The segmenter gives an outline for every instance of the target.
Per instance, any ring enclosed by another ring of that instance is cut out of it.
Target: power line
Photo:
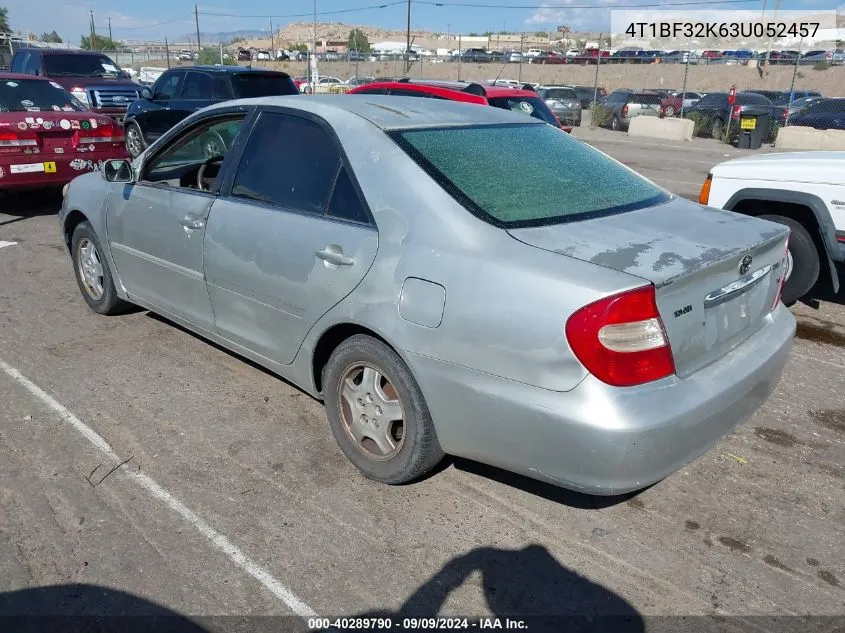
[[[193,12],[189,14],[185,14],[175,18],[160,22],[141,26],[131,27],[114,27],[114,31],[135,31],[148,29],[160,26],[187,19],[193,17]]]
[[[580,9],[607,9],[611,7],[606,4],[580,5],[551,5],[547,4],[537,5],[509,5],[460,2],[439,2],[435,0],[413,0],[414,3],[441,7],[462,7],[504,9],[559,9],[563,10]],[[689,2],[662,2],[619,6],[624,10],[635,10],[641,8],[672,7],[678,7],[702,5],[744,4],[757,4],[758,0],[701,0]]]
[[[232,14],[201,11],[199,15],[218,17],[241,18],[265,18],[284,19],[291,18],[312,17],[314,13],[305,13],[281,15],[270,15],[266,14],[256,15]],[[393,0],[395,1],[385,3],[339,10],[319,12],[318,15],[322,16],[351,13],[386,8],[394,6],[406,4],[407,0]]]

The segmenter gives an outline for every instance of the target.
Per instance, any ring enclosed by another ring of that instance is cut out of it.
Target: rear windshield
[[[62,87],[53,82],[41,80],[8,79],[0,81],[0,112],[49,111],[84,111],[86,108]]]
[[[235,98],[251,98],[278,95],[285,95],[300,94],[292,80],[288,76],[273,74],[247,73],[241,73],[232,75],[232,84]]]
[[[509,228],[560,223],[639,209],[670,200],[670,194],[584,143],[548,125],[514,124],[453,128],[411,130],[394,133],[393,138],[423,169],[471,212],[493,225]]]
[[[527,115],[540,120],[559,128],[559,123],[544,101],[537,97],[496,97],[488,99],[491,106],[516,112]]]
[[[43,55],[43,63],[47,76],[78,76],[101,77],[114,77],[121,76],[121,69],[109,58],[103,55],[73,54],[66,55],[56,54]]]
[[[656,94],[646,93],[648,94],[638,94],[633,96],[631,100],[632,102],[641,104],[650,105],[658,105],[660,102],[660,96]]]
[[[575,90],[568,88],[551,88],[547,89],[541,89],[540,93],[542,97],[546,99],[565,100],[575,100],[578,98]]]
[[[736,103],[742,105],[772,105],[771,101],[762,95],[751,93],[738,93],[736,96]]]

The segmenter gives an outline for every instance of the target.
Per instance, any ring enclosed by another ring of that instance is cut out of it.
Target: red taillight
[[[104,143],[123,143],[125,138],[123,132],[115,123],[105,125],[101,125],[96,128],[91,128],[75,131],[72,140],[73,146]]]
[[[582,308],[567,319],[565,329],[567,340],[575,355],[588,371],[601,381],[614,386],[632,386],[664,378],[673,374],[675,369],[672,353],[656,304],[654,286],[650,285],[603,299]]]
[[[31,147],[37,146],[37,141],[33,134],[22,131],[18,132],[10,129],[0,130],[0,147],[6,148]]]
[[[734,105],[731,112],[731,118],[734,120],[739,120],[741,111],[741,106],[737,105]]]
[[[621,113],[623,118],[626,118],[628,115],[628,110],[629,112],[628,106],[627,104],[623,106]]]
[[[779,276],[777,279],[777,288],[774,299],[770,307],[773,311],[777,306],[781,299],[783,286],[785,282],[787,271],[786,267],[788,262],[788,254],[789,234],[787,237],[784,247],[784,256],[780,263],[780,271]]]

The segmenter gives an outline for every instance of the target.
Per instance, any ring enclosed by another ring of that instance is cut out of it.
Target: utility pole
[[[518,80],[521,85],[522,79],[522,66],[523,62],[524,40],[524,33],[520,33],[520,53],[518,75]]]
[[[197,42],[197,50],[199,53],[201,47],[200,38],[200,32],[198,12],[198,6],[199,5],[195,4],[195,15]]]
[[[269,21],[270,36],[271,48],[271,60],[276,60],[276,55],[274,39],[274,33],[273,28],[272,19],[270,16]]]
[[[96,40],[94,20],[94,15],[93,10],[89,10],[90,22],[90,49],[95,51],[96,47]]]
[[[166,36],[165,36],[164,40],[165,44],[165,51],[167,62],[167,68],[169,69],[171,66],[171,62],[170,57],[168,40]]]
[[[316,74],[315,72],[317,64],[316,52],[317,46],[317,0],[313,0],[313,48],[309,60],[309,84],[311,88],[312,95],[315,92],[314,85]]]
[[[410,71],[410,67],[411,63],[410,58],[411,32],[411,0],[408,0],[407,5],[407,19],[406,40],[405,63],[405,68],[404,75],[408,75]]]
[[[109,17],[107,18],[108,24],[109,36],[109,40],[113,42],[112,30],[111,25],[111,17]]]

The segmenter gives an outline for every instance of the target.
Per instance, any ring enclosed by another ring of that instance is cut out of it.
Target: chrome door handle
[[[316,256],[321,259],[329,263],[336,265],[351,265],[355,263],[355,259],[344,254],[342,248],[334,243],[321,250],[316,251]]]
[[[204,220],[195,216],[190,215],[186,215],[179,220],[182,225],[188,229],[194,230],[203,228],[205,224]]]

